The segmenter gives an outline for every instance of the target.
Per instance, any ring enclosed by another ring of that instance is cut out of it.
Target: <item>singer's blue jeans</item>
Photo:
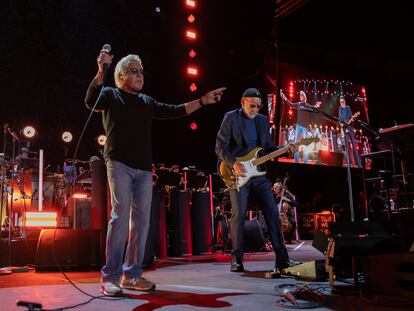
[[[109,160],[106,163],[111,196],[111,218],[108,224],[107,238],[106,243],[106,264],[101,270],[103,281],[107,281],[118,282],[122,274],[127,278],[140,276],[143,272],[142,267],[150,221],[150,217],[152,196],[152,172],[132,168],[117,161]],[[124,260],[124,253],[127,240],[128,242]]]
[[[307,132],[308,132],[307,128],[302,126],[298,124],[296,124],[295,135],[295,142],[297,142],[302,138],[307,138]],[[306,151],[307,150],[303,150],[303,163],[306,164],[307,164],[308,160],[308,155]],[[299,152],[295,152],[294,157],[294,162],[297,163],[299,162]]]

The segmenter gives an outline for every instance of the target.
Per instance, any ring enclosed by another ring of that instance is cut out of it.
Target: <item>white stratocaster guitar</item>
[[[227,166],[224,162],[221,162],[219,168],[220,174],[227,187],[231,189],[238,189],[245,185],[252,177],[265,175],[267,173],[264,171],[260,171],[256,168],[260,165],[268,161],[285,153],[289,150],[289,144],[280,149],[258,158],[257,155],[262,148],[258,147],[254,149],[244,156],[235,158],[239,161],[245,166],[246,172],[244,177],[236,177],[232,169]],[[301,145],[308,145],[314,142],[318,142],[320,138],[316,137],[308,138],[304,139],[292,144],[298,147]]]

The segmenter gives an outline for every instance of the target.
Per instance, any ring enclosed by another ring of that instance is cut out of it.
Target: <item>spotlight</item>
[[[195,51],[193,50],[195,49],[191,49],[188,54],[190,58],[193,58],[197,55]]]
[[[73,140],[73,136],[71,132],[67,131],[66,131],[64,132],[63,132],[61,137],[63,141],[63,142],[68,143],[69,143]]]
[[[195,40],[197,37],[197,33],[193,30],[186,30],[185,37],[186,35],[187,39],[191,40]]]
[[[197,89],[197,85],[195,83],[191,83],[190,87],[189,88],[191,92],[195,92]]]
[[[187,74],[191,76],[198,76],[198,72],[199,74],[198,68],[197,68],[194,66],[188,66],[187,69]]]
[[[107,137],[104,135],[103,134],[99,135],[96,139],[96,140],[98,144],[98,145],[103,147],[105,145]]]
[[[36,135],[36,129],[32,126],[25,126],[22,131],[25,138],[31,139],[32,138]]]
[[[192,14],[190,14],[187,19],[189,23],[193,23],[195,20],[195,16]]]
[[[198,126],[196,122],[192,122],[190,125],[190,129],[193,131],[196,131],[198,128]]]

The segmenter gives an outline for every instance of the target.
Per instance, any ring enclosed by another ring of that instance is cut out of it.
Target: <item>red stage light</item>
[[[197,33],[193,30],[186,30],[186,35],[187,39],[195,40],[197,37]]]
[[[198,127],[196,122],[192,122],[190,125],[190,129],[193,131],[195,131],[199,128]]]
[[[195,83],[191,83],[190,87],[189,88],[191,92],[195,92],[197,89],[197,85]]]
[[[198,76],[198,69],[196,67],[192,66],[188,66],[187,69],[187,74],[193,76]]]
[[[192,0],[186,0],[185,3],[187,7],[191,8],[195,8],[196,6],[196,1]]]
[[[189,57],[193,58],[198,54],[193,50],[195,49],[191,49],[188,54],[189,56]]]
[[[192,14],[190,14],[187,19],[189,23],[193,23],[195,20],[195,16]]]

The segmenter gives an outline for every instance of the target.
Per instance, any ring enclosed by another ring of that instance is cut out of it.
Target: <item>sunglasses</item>
[[[134,68],[131,68],[125,71],[131,74],[132,75],[144,75],[144,69],[142,68],[138,68],[132,67]]]
[[[244,103],[248,104],[251,109],[255,108],[259,109],[263,106],[261,102],[259,103],[255,103],[248,100],[245,100]]]
[[[258,108],[258,109],[262,108],[263,105],[261,104],[255,104],[251,103],[250,106],[250,108],[254,109],[252,108]]]

